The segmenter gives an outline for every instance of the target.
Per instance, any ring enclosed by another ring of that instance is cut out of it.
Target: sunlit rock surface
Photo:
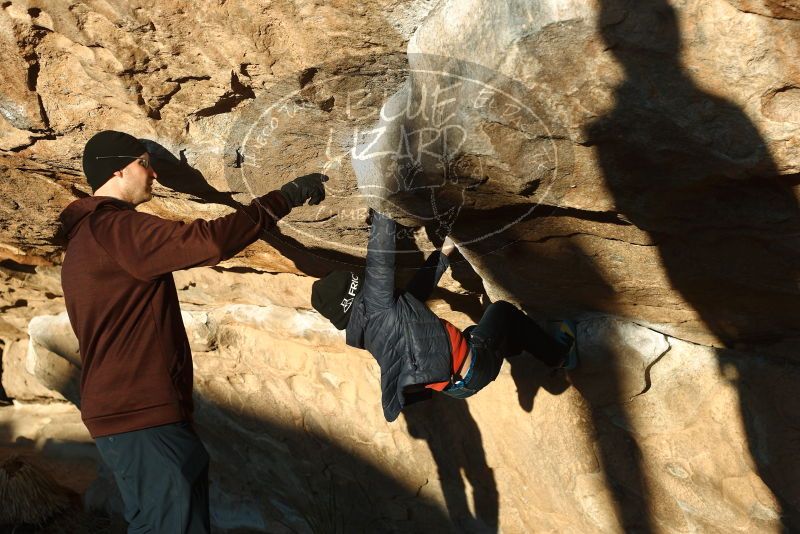
[[[89,191],[79,169],[82,145],[99,128],[121,129],[148,140],[162,184],[142,210],[173,219],[212,218],[303,173],[323,172],[330,177],[325,204],[297,209],[271,234],[219,268],[175,273],[196,365],[197,423],[213,457],[212,515],[219,528],[249,527],[270,532],[455,530],[482,532],[623,532],[776,532],[800,528],[800,470],[797,465],[798,408],[798,183],[800,144],[799,3],[793,0],[400,1],[332,2],[227,0],[198,7],[193,1],[71,2],[11,0],[0,7],[0,152],[0,333],[5,393],[21,402],[76,402],[78,366],[58,280],[63,244],[56,236],[58,212]],[[449,230],[464,246],[431,305],[462,328],[480,316],[482,302],[507,298],[543,321],[577,317],[584,366],[566,380],[523,358],[509,362],[496,382],[467,403],[443,399],[413,408],[391,426],[380,415],[377,369],[370,355],[344,347],[342,337],[309,308],[312,278],[334,268],[361,267],[367,235],[367,205],[379,205],[407,224],[426,224],[401,236],[401,278]],[[15,416],[0,423],[0,436],[16,441]]]
[[[772,393],[797,380],[745,354],[718,351],[676,339],[627,321],[600,317],[578,323],[583,368],[568,381],[524,355],[511,360],[495,383],[467,403],[442,398],[410,409],[395,425],[384,422],[379,403],[378,368],[368,354],[345,347],[341,335],[315,313],[266,297],[291,275],[244,276],[241,284],[259,304],[224,304],[227,296],[220,281],[232,274],[198,268],[195,279],[201,283],[181,289],[185,321],[195,355],[197,422],[214,459],[214,514],[219,526],[307,530],[314,521],[341,521],[355,529],[368,529],[376,521],[387,523],[386,530],[403,531],[459,524],[474,531],[487,531],[498,522],[506,532],[524,532],[534,525],[544,531],[616,531],[649,525],[678,532],[693,528],[751,531],[777,529],[780,506],[757,471],[748,449],[748,425],[765,425],[772,432],[764,437],[761,452],[777,462],[791,462],[794,454],[780,411],[784,401]],[[36,317],[31,343],[46,362],[71,339],[61,328],[65,315]],[[757,421],[741,420],[741,388],[767,388],[752,408],[759,408]],[[435,309],[460,326],[469,325],[469,318],[436,299]],[[42,383],[54,383],[52,363],[41,376]],[[791,485],[790,473],[781,480]]]

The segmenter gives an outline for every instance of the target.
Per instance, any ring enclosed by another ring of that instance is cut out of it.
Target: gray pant
[[[209,457],[206,450],[188,422],[183,422],[96,438],[96,445],[103,460],[113,473],[125,505],[125,518],[129,524],[128,533],[208,533],[210,529],[208,502],[208,471]]]

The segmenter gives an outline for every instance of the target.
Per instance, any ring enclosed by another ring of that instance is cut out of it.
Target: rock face
[[[457,526],[467,531],[772,531],[800,529],[800,479],[796,456],[800,410],[795,393],[798,369],[798,188],[800,3],[793,0],[595,0],[591,1],[377,0],[362,3],[273,0],[262,4],[233,0],[197,8],[192,2],[11,2],[1,7],[3,64],[0,103],[0,299],[4,389],[14,399],[77,402],[75,345],[65,321],[58,277],[63,243],[56,237],[58,211],[89,191],[79,170],[82,145],[99,128],[124,129],[148,141],[162,185],[143,210],[170,218],[216,217],[302,173],[323,172],[330,177],[325,204],[297,209],[273,233],[221,267],[175,274],[196,363],[198,423],[214,459],[213,521],[222,528],[249,527],[270,531],[406,531]],[[400,240],[400,267],[411,267],[448,231],[457,238],[463,255],[431,305],[462,328],[480,317],[481,303],[503,297],[541,319],[578,318],[583,367],[566,380],[523,358],[509,362],[495,384],[466,403],[440,399],[409,411],[392,426],[381,418],[376,367],[368,354],[353,350],[308,306],[311,278],[338,266],[363,264],[367,205],[383,208],[411,227]]]
[[[475,2],[474,14],[457,26],[450,24],[462,7],[460,2],[441,2],[412,38],[409,51],[443,57],[442,64],[474,75],[471,61],[498,72],[489,81],[492,85],[461,83],[448,126],[461,126],[468,140],[447,148],[449,160],[483,159],[482,174],[466,177],[486,182],[468,193],[465,208],[454,231],[475,255],[471,262],[499,295],[547,310],[573,315],[591,308],[660,324],[670,333],[693,341],[731,346],[777,338],[798,329],[795,320],[798,211],[794,183],[799,164],[795,149],[799,124],[789,110],[797,81],[784,53],[797,49],[796,24],[743,14],[724,2],[629,2],[609,0],[594,4],[564,2],[491,4]],[[518,212],[496,208],[526,203],[528,216],[508,230],[502,243],[495,239],[478,239],[514,220]],[[411,101],[424,101],[426,89],[410,81]],[[512,79],[525,83],[527,99],[515,97],[520,93]],[[773,31],[782,36],[779,46],[765,36]],[[557,272],[558,291],[546,290]],[[467,42],[486,43],[472,50]]]
[[[469,531],[489,531],[499,522],[504,531],[621,531],[639,527],[681,532],[695,528],[710,530],[769,531],[778,526],[781,508],[750,460],[747,421],[740,419],[741,388],[794,383],[798,376],[786,376],[745,354],[717,352],[620,319],[598,318],[579,323],[583,367],[568,383],[562,375],[553,375],[526,355],[512,359],[496,382],[467,403],[443,398],[408,409],[399,423],[387,425],[380,409],[379,371],[368,354],[345,347],[341,335],[316,314],[264,296],[285,283],[285,275],[261,275],[241,282],[248,285],[251,303],[223,304],[228,295],[214,291],[229,274],[199,268],[195,286],[180,293],[187,310],[202,298],[206,311],[186,311],[184,317],[195,354],[197,422],[215,461],[213,475],[215,522],[222,527],[249,527],[274,532],[319,528],[331,532],[338,524],[362,532],[379,522],[396,532],[459,525]],[[63,315],[36,317],[31,342],[47,362],[60,345],[70,345]],[[764,452],[778,461],[792,461],[794,450],[777,435],[765,436]],[[764,399],[756,422],[779,432],[784,421],[771,399]],[[439,313],[463,327],[470,318],[452,311],[445,302],[433,301]],[[52,366],[36,365],[43,382],[54,382]]]

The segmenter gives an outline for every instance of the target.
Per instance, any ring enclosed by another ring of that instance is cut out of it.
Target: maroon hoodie
[[[110,197],[88,197],[74,201],[60,215],[63,230],[69,240],[62,269],[62,285],[69,319],[79,341],[82,362],[81,395],[81,416],[93,438],[191,419],[193,373],[192,358],[182,319],[172,272],[193,267],[213,265],[238,253],[290,211],[290,205],[280,192],[273,191],[231,214],[211,221],[198,220],[188,223],[168,220],[135,211],[133,205]]]

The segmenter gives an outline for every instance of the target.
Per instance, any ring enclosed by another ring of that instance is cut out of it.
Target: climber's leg
[[[518,354],[524,350],[528,352],[547,365],[553,367],[561,367],[569,347],[548,334],[523,312],[513,305],[504,301],[497,301],[489,306],[477,326],[469,334],[481,339],[490,350],[498,351],[501,357],[506,357]]]

